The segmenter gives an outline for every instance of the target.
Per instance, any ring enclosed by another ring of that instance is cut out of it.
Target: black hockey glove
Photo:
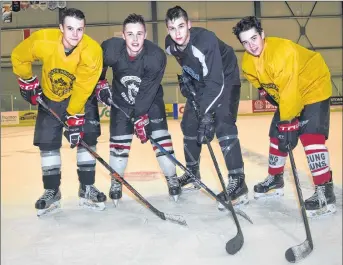
[[[189,99],[193,99],[193,98],[195,95],[195,88],[193,83],[192,78],[185,74],[181,74],[183,75],[177,75],[180,89],[181,93],[185,98]]]
[[[198,129],[197,140],[199,144],[206,144],[212,141],[214,137],[215,131],[215,117],[214,113],[208,113],[204,114],[200,121]]]
[[[299,120],[297,119],[299,118],[295,118],[289,121],[281,121],[277,123],[278,130],[279,132],[277,137],[279,141],[278,147],[279,151],[286,153],[288,153],[288,145],[290,146],[292,151],[297,145],[298,141]]]
[[[274,106],[278,106],[278,103],[264,90],[266,89],[264,89],[260,87],[261,88],[258,88],[260,96],[263,97],[270,103]]]
[[[73,148],[76,146],[78,146],[80,142],[84,135],[84,127],[85,121],[84,114],[77,114],[72,116],[67,113],[64,117],[64,122],[68,125],[69,129],[64,131],[64,135],[70,143],[70,147]]]

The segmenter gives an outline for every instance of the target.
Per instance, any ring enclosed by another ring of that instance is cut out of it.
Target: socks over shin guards
[[[268,172],[269,174],[274,176],[274,175],[283,173],[285,164],[286,162],[287,153],[284,153],[278,150],[278,139],[276,138],[270,138],[269,160],[269,165]]]
[[[304,148],[308,163],[313,179],[314,185],[319,185],[324,183],[330,181],[331,177],[329,162],[329,155],[327,147],[325,145],[325,136],[317,134],[302,134],[300,138]]]

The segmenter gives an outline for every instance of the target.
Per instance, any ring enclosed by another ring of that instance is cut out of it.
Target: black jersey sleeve
[[[200,110],[201,114],[209,112],[214,112],[219,103],[219,100],[223,92],[224,86],[224,75],[223,71],[222,58],[220,52],[218,40],[214,33],[209,31],[205,31],[201,36],[198,36],[197,41],[200,44],[194,43],[193,45],[200,50],[199,57],[198,57],[203,69],[203,77],[204,87],[202,90],[202,95],[200,95],[199,100]]]
[[[100,80],[104,80],[106,76],[106,74],[108,67],[110,67],[115,64],[118,58],[121,44],[121,40],[118,38],[113,37],[104,41],[101,45],[103,53],[103,68],[102,73],[100,77]]]
[[[161,86],[161,82],[165,71],[166,65],[166,60],[167,62],[166,56],[162,49],[158,48],[156,52],[152,53],[144,59],[144,75],[141,81],[140,88],[135,100],[135,116],[136,118],[143,115],[147,113],[151,106],[154,100],[160,86]]]

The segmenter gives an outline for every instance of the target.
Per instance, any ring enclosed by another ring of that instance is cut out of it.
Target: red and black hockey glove
[[[98,101],[105,105],[109,107],[111,106],[110,100],[112,100],[112,95],[108,81],[105,79],[103,80],[99,80],[96,87],[96,96]]]
[[[259,89],[258,87],[259,93],[259,95],[264,98],[270,103],[274,106],[278,106],[278,104],[266,91],[266,90],[260,87]]]
[[[288,153],[288,145],[290,146],[292,151],[297,145],[298,141],[299,122],[298,118],[295,118],[289,121],[281,121],[277,123],[278,130],[279,132],[277,137],[279,141],[278,147],[279,151],[286,153]]]
[[[40,86],[39,80],[34,76],[33,78],[27,79],[18,78],[18,82],[20,87],[20,92],[23,98],[28,102],[33,105],[37,105],[37,97],[41,95],[42,91],[41,87]]]
[[[136,135],[141,141],[141,143],[146,143],[148,140],[148,135],[150,135],[149,123],[149,119],[148,114],[146,114],[144,115],[139,117],[134,123],[134,130]]]
[[[72,116],[67,113],[64,118],[65,118],[65,123],[68,125],[69,129],[64,131],[64,135],[70,143],[72,145],[69,147],[73,148],[78,145],[80,144],[80,142],[84,135],[84,127],[85,121],[84,114],[76,114]]]
[[[214,137],[215,131],[215,117],[214,113],[205,113],[201,119],[199,124],[198,129],[197,140],[199,144],[206,144],[212,141]]]

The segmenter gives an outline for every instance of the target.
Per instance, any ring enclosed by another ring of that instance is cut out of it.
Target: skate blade
[[[181,191],[187,193],[191,192],[198,191],[202,188],[196,184],[189,184],[187,186],[180,188],[183,190]]]
[[[52,203],[49,207],[45,209],[41,209],[37,210],[37,216],[40,217],[48,216],[61,211],[61,206],[59,201]]]
[[[118,207],[119,204],[119,200],[121,199],[112,199],[112,201],[115,207]]]
[[[234,208],[235,209],[241,208],[240,207],[248,204],[249,203],[248,194],[245,194],[241,196],[235,200],[231,201]],[[227,209],[219,202],[218,201],[218,205],[217,207],[219,211],[227,211]]]
[[[88,209],[96,211],[103,211],[106,207],[104,202],[102,202],[96,203],[90,200],[84,198],[80,198],[79,205],[81,208]]]
[[[172,201],[177,202],[179,198],[179,195],[170,195],[170,197],[174,200]]]
[[[284,196],[284,192],[283,189],[274,189],[264,193],[258,193],[254,192],[254,199],[258,200],[263,199],[269,199],[276,198]]]
[[[334,204],[330,204],[318,210],[306,210],[307,217],[311,219],[319,219],[323,217],[331,215],[335,213],[336,213],[337,210],[335,205]]]

